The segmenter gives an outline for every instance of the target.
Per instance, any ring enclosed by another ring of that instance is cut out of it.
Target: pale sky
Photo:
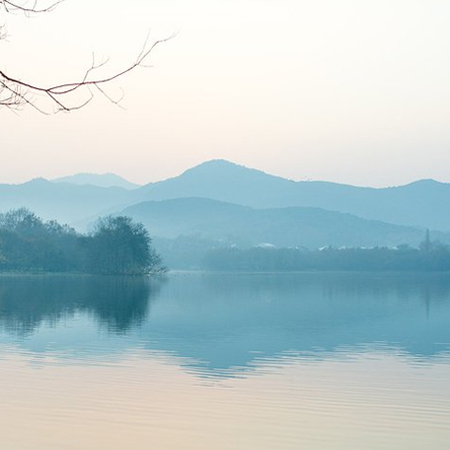
[[[124,91],[123,111],[98,95],[92,104],[77,113],[44,116],[28,108],[16,114],[0,108],[0,183],[20,182],[36,177],[52,178],[80,172],[114,172],[135,182],[145,183],[170,177],[205,160],[221,158],[295,180],[310,179],[374,186],[399,185],[424,177],[450,182],[450,0],[126,0],[65,0],[55,11],[31,19],[1,14],[7,22],[9,39],[0,43],[0,68],[26,81],[48,84],[77,80],[90,65],[92,52],[109,58],[111,72],[132,62],[150,29],[153,40],[178,32],[176,37],[156,49],[149,60],[153,68],[142,68],[108,87],[112,96]]]

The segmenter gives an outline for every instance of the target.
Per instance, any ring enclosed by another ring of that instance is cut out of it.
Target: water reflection
[[[201,376],[235,377],[276,360],[286,363],[295,358],[322,360],[360,352],[367,348],[380,349],[417,359],[438,358],[450,350],[450,278],[447,274],[401,275],[373,274],[193,275],[170,275],[166,281],[141,278],[51,277],[0,277],[0,343],[14,343],[28,351],[44,353],[64,353],[65,358],[79,358],[79,350],[83,347],[83,359],[108,354],[112,356],[125,352],[145,350],[150,358],[156,352],[177,357],[180,366]]]
[[[155,295],[159,288],[157,283],[150,284],[148,280],[141,278],[66,276],[31,276],[27,277],[1,277],[0,282],[0,328],[17,335],[30,336],[44,323],[57,327],[60,322],[69,320],[77,314],[91,315],[95,317],[100,327],[106,327],[109,332],[124,334],[136,327],[140,327],[148,315],[151,295]]]
[[[9,450],[106,449],[226,450],[237,448],[271,450],[275,448],[323,450],[365,449],[402,450],[448,450],[450,442],[450,352],[450,281],[448,275],[299,274],[269,275],[176,275],[163,280],[80,277],[0,277],[0,393],[3,415],[0,424],[0,443]]]

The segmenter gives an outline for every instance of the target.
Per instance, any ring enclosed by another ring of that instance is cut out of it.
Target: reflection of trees
[[[159,287],[159,283],[155,282],[150,285],[150,282],[144,278],[117,277],[97,278],[91,285],[89,291],[82,299],[80,305],[80,309],[90,311],[99,319],[100,323],[106,326],[110,332],[124,333],[130,330],[132,327],[139,326],[145,321],[149,311],[149,303],[152,297],[154,297]]]
[[[248,274],[224,273],[206,277],[205,282],[210,290],[214,290],[216,298],[253,297],[270,298],[275,301],[288,298],[310,298],[320,296],[331,300],[340,298],[349,301],[353,299],[358,302],[379,301],[388,298],[397,298],[402,301],[415,300],[421,301],[425,304],[431,301],[436,304],[448,302],[450,298],[450,277],[443,273],[375,272],[315,272]]]
[[[40,276],[38,277],[4,277],[0,279],[0,326],[9,332],[21,335],[31,334],[41,323],[45,322],[49,324],[56,323],[69,318],[80,312],[88,312],[95,316],[110,332],[125,333],[135,326],[139,326],[148,315],[150,301],[157,294],[159,287],[159,282],[140,277],[135,278],[74,276]]]

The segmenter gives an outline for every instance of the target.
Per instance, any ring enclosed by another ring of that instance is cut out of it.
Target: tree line
[[[206,256],[203,263],[204,269],[225,271],[229,270],[252,271],[389,271],[450,271],[450,247],[426,239],[417,249],[406,245],[400,245],[395,248],[379,247],[367,249],[361,248],[348,248],[338,249],[329,247],[319,250],[309,250],[301,248],[252,248],[246,249],[232,248],[211,250]]]
[[[45,221],[25,207],[0,214],[0,271],[19,272],[65,272],[120,275],[140,275],[165,271],[160,257],[154,249],[148,232],[141,223],[135,222],[127,216],[109,216],[99,219],[90,233],[80,234],[69,226],[59,224],[56,220]]]

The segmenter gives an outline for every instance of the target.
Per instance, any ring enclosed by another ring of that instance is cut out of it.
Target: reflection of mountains
[[[340,352],[343,348],[372,347],[384,344],[419,358],[435,357],[450,349],[450,279],[449,275],[315,274],[252,275],[203,275],[171,276],[160,291],[159,284],[141,280],[82,278],[56,278],[0,279],[0,329],[33,333],[27,340],[39,339],[39,324],[52,323],[54,327],[52,350],[78,348],[88,323],[93,326],[88,316],[93,316],[115,334],[86,350],[94,355],[143,348],[186,358],[179,362],[201,372],[234,374],[238,368],[253,366],[260,360],[301,352],[313,358],[334,352]],[[62,323],[71,323],[70,337]],[[83,320],[73,320],[78,314]],[[149,301],[152,307],[150,315],[148,309]],[[24,340],[21,345],[31,347]]]
[[[165,287],[164,301],[158,302],[152,310],[151,326],[145,332],[154,337],[151,347],[172,352],[204,361],[206,369],[221,370],[236,366],[248,366],[256,359],[267,358],[287,352],[302,352],[314,358],[341,348],[383,343],[419,357],[430,357],[450,348],[450,280],[447,275],[430,276],[426,275],[312,274],[277,275],[211,276],[194,279],[190,277],[174,279]],[[170,328],[170,337],[161,339]]]

